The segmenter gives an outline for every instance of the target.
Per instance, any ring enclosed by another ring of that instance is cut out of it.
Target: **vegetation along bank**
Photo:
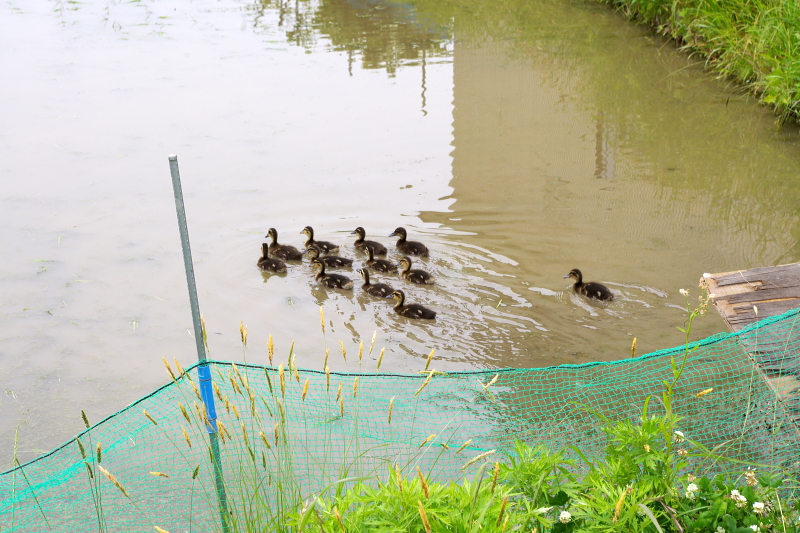
[[[677,40],[686,51],[702,54],[715,70],[742,83],[760,97],[763,102],[774,107],[781,122],[800,122],[800,2],[792,0],[597,0],[615,6],[631,19],[653,26],[659,33]]]

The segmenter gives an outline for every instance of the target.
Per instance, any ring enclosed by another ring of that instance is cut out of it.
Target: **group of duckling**
[[[362,289],[370,295],[383,298],[391,297],[394,301],[394,311],[401,316],[416,319],[435,319],[436,312],[418,304],[406,304],[403,290],[395,290],[386,283],[370,283],[368,270],[384,273],[396,273],[400,267],[399,277],[409,282],[420,285],[435,283],[435,278],[429,273],[423,270],[411,268],[413,263],[410,256],[428,257],[430,251],[423,243],[407,240],[407,232],[403,227],[399,227],[388,237],[399,237],[396,246],[398,251],[406,255],[396,262],[374,256],[387,256],[388,250],[382,243],[365,239],[366,235],[364,228],[358,227],[350,234],[358,236],[354,243],[354,248],[367,254],[365,266],[357,270],[363,281]],[[271,243],[262,243],[262,256],[256,263],[261,270],[281,273],[287,271],[286,261],[302,261],[304,254],[309,257],[315,279],[319,284],[331,288],[353,290],[354,282],[345,275],[328,273],[325,268],[352,268],[354,260],[336,255],[341,247],[331,242],[314,239],[314,231],[311,226],[307,226],[300,232],[306,236],[305,249],[301,251],[292,246],[278,243],[278,231],[271,227],[265,237],[271,239]]]

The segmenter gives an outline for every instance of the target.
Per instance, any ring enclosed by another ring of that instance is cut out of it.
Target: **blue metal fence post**
[[[177,158],[177,155],[169,155],[169,161],[176,207],[186,275],[187,279],[198,359],[202,363],[206,362],[206,354],[200,315],[192,260]],[[209,421],[207,428],[210,440],[215,483],[223,532],[229,533],[229,519],[227,500],[222,472],[217,430],[216,413],[209,365],[202,364],[197,368],[201,394]]]

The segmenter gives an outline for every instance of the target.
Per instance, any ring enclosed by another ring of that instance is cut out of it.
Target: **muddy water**
[[[334,1],[281,3],[201,2],[171,2],[10,2],[0,8],[0,62],[10,83],[0,84],[2,161],[0,288],[0,456],[8,465],[18,427],[20,460],[33,458],[79,431],[81,408],[96,422],[165,382],[161,356],[191,364],[194,346],[166,155],[179,154],[201,305],[210,333],[211,357],[241,360],[240,320],[249,326],[247,361],[266,363],[266,339],[271,332],[281,361],[294,339],[298,365],[319,368],[327,345],[333,370],[373,369],[379,349],[386,348],[383,370],[414,372],[435,347],[434,368],[522,367],[618,359],[628,356],[634,335],[641,353],[678,344],[685,313],[678,288],[695,288],[700,274],[798,260],[798,134],[793,128],[776,129],[771,116],[725,82],[716,80],[671,47],[598,6],[522,4],[524,9],[491,9],[477,1],[467,16],[440,5]],[[312,281],[307,263],[292,265],[286,276],[262,275],[254,265],[267,229],[278,228],[281,242],[302,246],[301,228],[310,223],[321,238],[343,244],[341,254],[363,260],[349,245],[354,227],[365,226],[370,238],[391,244],[388,234],[400,224],[434,251],[420,266],[437,275],[436,287],[410,287],[393,277],[372,276],[406,289],[409,299],[431,306],[440,313],[434,323],[416,323],[393,315],[390,304],[361,294],[321,289]],[[573,267],[609,285],[618,297],[613,304],[595,304],[573,294],[563,276]],[[695,338],[723,330],[722,321],[713,314],[696,326]],[[378,331],[375,350],[358,365],[358,344]],[[319,306],[326,316],[325,336],[319,325]],[[340,339],[348,350],[346,363],[338,351]]]

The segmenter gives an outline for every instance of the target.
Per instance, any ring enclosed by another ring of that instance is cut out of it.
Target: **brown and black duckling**
[[[419,242],[411,241],[407,241],[407,231],[402,227],[398,227],[395,231],[390,234],[389,237],[398,236],[399,238],[396,245],[398,250],[404,254],[422,257],[428,257],[429,251],[425,245]]]
[[[358,227],[350,234],[354,234],[358,236],[357,240],[354,243],[355,249],[364,251],[368,245],[372,247],[374,255],[383,256],[387,255],[387,250],[385,246],[375,241],[365,240],[365,231],[363,227]]]
[[[278,259],[268,257],[268,243],[262,243],[262,257],[258,259],[257,266],[263,271],[269,271],[281,273],[286,272],[287,270],[286,264],[282,261]]]
[[[302,252],[308,254],[310,260],[318,259],[324,263],[328,268],[351,268],[353,263],[352,259],[336,256],[328,255],[320,257],[320,250],[317,245],[312,245]]]
[[[395,300],[394,311],[404,317],[416,319],[434,319],[436,316],[436,312],[417,304],[410,304],[404,305],[405,296],[402,290],[395,290],[390,296]]]
[[[277,243],[278,233],[276,229],[270,228],[266,237],[272,238],[272,242],[269,246],[269,253],[284,260],[295,260],[299,261],[302,260],[302,253],[296,248],[290,245],[282,245]]]
[[[605,301],[610,301],[614,299],[613,293],[605,286],[596,282],[592,282],[584,283],[582,280],[582,272],[578,269],[573,269],[563,278],[574,278],[576,281],[573,287],[576,292],[590,298]]]
[[[412,260],[408,257],[402,257],[397,265],[401,267],[400,275],[403,279],[416,284],[435,284],[435,278],[428,272],[418,269],[411,270]]]
[[[368,258],[365,264],[369,268],[378,272],[397,272],[397,264],[391,261],[383,259],[375,259],[372,247],[368,245],[365,249],[368,255]]]
[[[305,245],[308,249],[311,245],[316,245],[322,253],[331,254],[339,251],[339,245],[337,245],[327,241],[314,241],[314,229],[310,226],[306,226],[301,232],[301,234],[305,234],[307,238]]]
[[[372,284],[369,280],[369,274],[367,268],[357,269],[364,282],[362,289],[371,295],[374,296],[385,298],[392,294],[395,289],[384,283],[378,283]]]
[[[325,274],[325,264],[319,259],[315,259],[311,261],[313,269],[315,273],[315,278],[318,283],[331,288],[346,289],[353,289],[353,281],[349,278],[345,276],[336,274]]]

